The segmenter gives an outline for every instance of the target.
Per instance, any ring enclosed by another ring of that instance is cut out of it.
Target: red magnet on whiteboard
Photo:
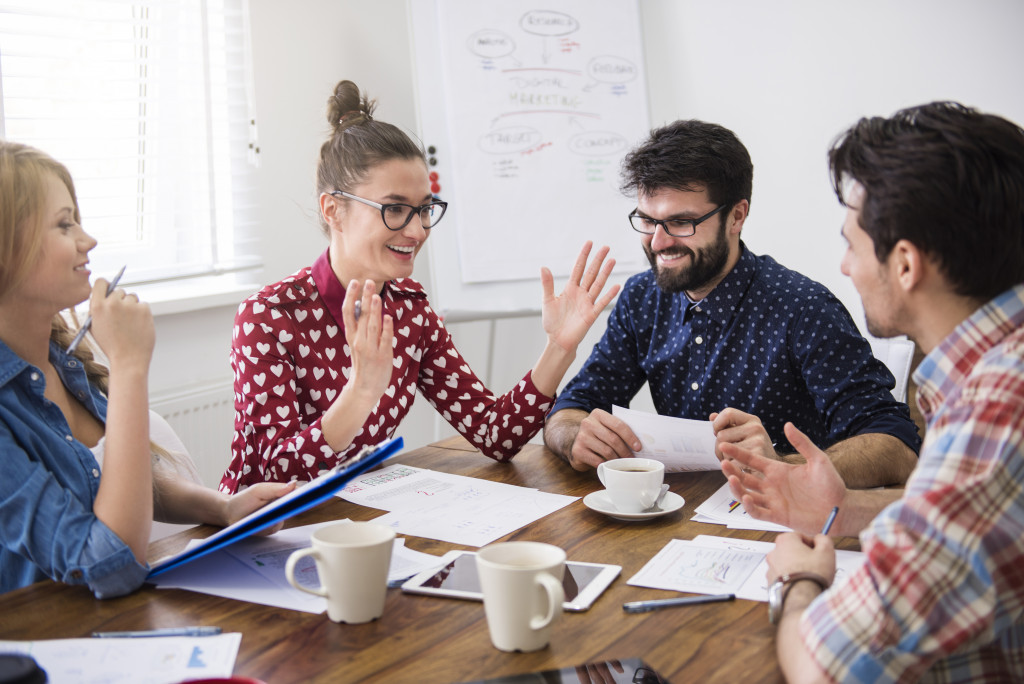
[[[437,183],[432,183],[430,187],[431,189],[431,193],[434,194],[438,194],[440,191],[440,185]]]
[[[439,178],[439,176],[437,172],[435,172],[431,171],[428,176],[429,180],[433,183],[436,183]]]

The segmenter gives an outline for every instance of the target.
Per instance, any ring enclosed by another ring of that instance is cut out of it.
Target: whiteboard
[[[540,267],[548,266],[556,277],[556,291],[564,284],[582,244],[589,238],[597,245],[609,245],[616,260],[615,283],[649,266],[626,217],[636,204],[619,191],[621,158],[650,132],[637,0],[486,1],[476,0],[411,0],[409,4],[420,136],[427,150],[434,193],[449,202],[448,213],[430,237],[431,297],[434,308],[453,321],[537,312],[541,302]]]

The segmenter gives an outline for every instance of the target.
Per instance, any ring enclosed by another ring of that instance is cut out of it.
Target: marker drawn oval
[[[609,83],[626,83],[636,79],[638,72],[636,65],[628,60],[616,56],[606,55],[593,58],[587,65],[587,72],[590,77],[598,81]]]
[[[506,154],[530,148],[540,143],[542,136],[539,130],[525,126],[511,126],[491,131],[479,138],[478,145],[482,152],[489,154]]]
[[[571,16],[565,13],[548,10],[532,10],[523,15],[520,20],[520,26],[525,32],[542,36],[563,36],[579,31],[579,22]]]
[[[618,133],[607,131],[589,131],[573,135],[567,143],[570,151],[587,156],[603,156],[612,155],[622,151],[627,147],[628,142],[625,137]]]
[[[505,33],[494,29],[485,29],[472,34],[467,40],[467,47],[471,53],[483,58],[499,58],[512,53],[516,47],[513,39]]]

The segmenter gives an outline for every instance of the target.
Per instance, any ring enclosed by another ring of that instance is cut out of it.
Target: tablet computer
[[[420,594],[482,601],[482,592],[477,573],[475,552],[465,551],[450,551],[441,558],[442,565],[424,571],[407,580],[402,586],[403,591]],[[564,609],[570,611],[586,611],[601,594],[621,572],[621,566],[605,564],[567,561],[563,581],[565,596]]]

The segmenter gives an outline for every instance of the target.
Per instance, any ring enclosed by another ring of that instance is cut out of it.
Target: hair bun
[[[327,117],[328,123],[336,134],[340,133],[352,126],[368,121],[372,121],[372,113],[375,107],[376,103],[360,92],[357,85],[351,81],[343,80],[336,85],[333,94],[328,98]]]

